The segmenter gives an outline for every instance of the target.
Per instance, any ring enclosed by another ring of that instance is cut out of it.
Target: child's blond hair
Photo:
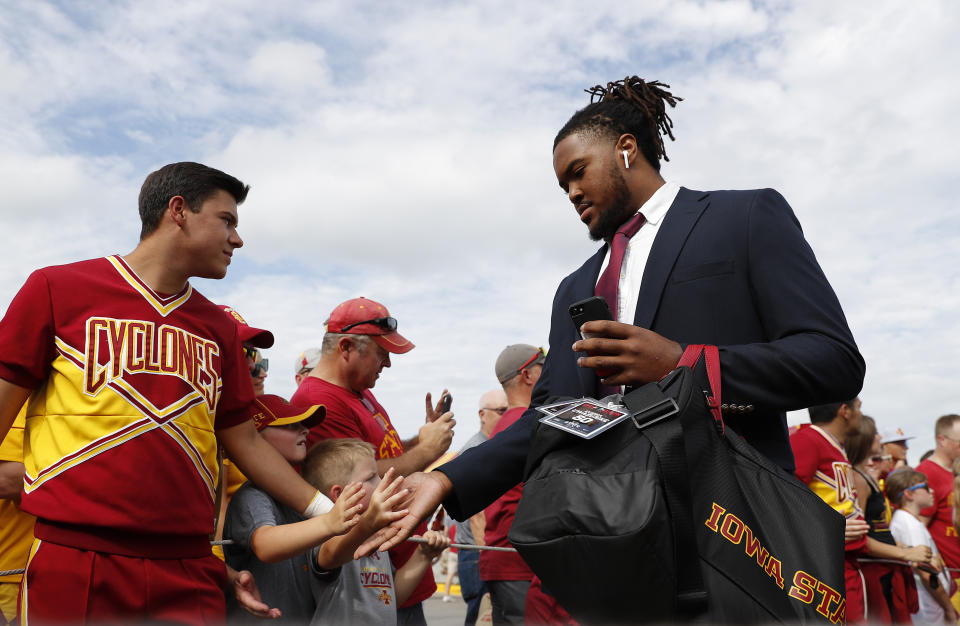
[[[325,495],[329,494],[331,488],[335,485],[345,486],[348,482],[358,461],[368,458],[375,458],[375,450],[372,445],[359,439],[345,438],[336,438],[319,441],[308,453],[302,465],[302,476],[306,481]]]

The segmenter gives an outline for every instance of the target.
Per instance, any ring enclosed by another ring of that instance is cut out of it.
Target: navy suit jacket
[[[794,463],[787,433],[785,411],[854,398],[861,390],[865,367],[836,296],[807,244],[795,215],[783,197],[773,190],[699,192],[681,188],[658,231],[645,268],[634,323],[682,344],[710,344],[719,346],[722,377],[722,403],[748,407],[748,412],[725,415],[726,424],[774,462],[792,473]],[[480,510],[522,479],[529,441],[539,414],[531,408],[512,427],[439,468],[452,480],[454,491],[444,504],[454,517],[461,520]],[[571,346],[579,336],[567,310],[572,303],[592,296],[606,253],[606,245],[561,282],[554,299],[549,340],[550,349],[530,407],[537,407],[553,396],[596,397],[598,380],[592,369],[578,368]]]

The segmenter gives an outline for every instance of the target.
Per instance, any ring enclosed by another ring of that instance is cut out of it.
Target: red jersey
[[[790,437],[790,444],[794,453],[796,468],[795,475],[825,502],[848,519],[863,519],[863,514],[859,507],[853,479],[852,470],[842,445],[828,433],[818,426],[811,424],[803,424]],[[846,544],[846,551],[860,550],[866,545],[866,537]]]
[[[522,496],[523,483],[519,483],[509,490],[492,504],[485,509],[486,526],[484,540],[486,545],[491,546],[511,547],[507,536],[515,516],[517,506]],[[518,553],[486,551],[481,551],[479,558],[479,571],[482,580],[532,580],[533,572]],[[526,407],[515,407],[505,412],[491,433],[491,439],[517,421],[526,412]]]
[[[183,557],[210,554],[206,536],[213,531],[214,497],[218,478],[216,429],[233,426],[248,419],[254,394],[234,322],[188,284],[180,293],[165,296],[152,291],[118,255],[34,271],[16,296],[0,324],[0,378],[35,391],[27,404],[24,447],[25,481],[22,509],[37,516],[36,537],[78,548],[138,556]]]
[[[916,471],[923,473],[927,477],[927,482],[934,494],[934,506],[921,510],[921,515],[931,519],[928,528],[933,539],[944,560],[949,568],[960,568],[960,540],[956,529],[953,524],[954,487],[954,476],[952,472],[942,467],[930,459],[926,459],[916,467]]]
[[[376,450],[376,459],[394,458],[404,453],[403,445],[385,410],[367,388],[360,394],[313,376],[306,376],[291,399],[291,403],[307,406],[322,404],[326,409],[326,417],[321,423],[313,427],[308,435],[308,448],[323,439],[336,438],[356,438],[372,444]],[[415,590],[401,608],[406,608],[429,598],[437,589],[432,569],[428,568]],[[406,563],[418,546],[410,542],[404,542],[390,550],[391,560],[398,569]],[[413,533],[421,535],[427,530],[427,522],[422,522]]]

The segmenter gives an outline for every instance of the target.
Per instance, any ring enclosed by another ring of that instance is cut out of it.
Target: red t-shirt
[[[953,493],[954,477],[953,473],[928,458],[916,467],[916,471],[923,473],[926,477],[928,485],[934,490],[934,505],[921,511],[921,515],[931,518],[928,529],[936,545],[948,567],[953,568],[960,568],[960,539],[953,522],[954,491]],[[957,575],[951,573],[951,578]]]
[[[308,448],[321,440],[332,438],[356,438],[370,443],[376,448],[376,459],[399,457],[404,451],[400,437],[390,421],[386,411],[369,390],[365,390],[360,394],[313,376],[309,376],[304,379],[291,399],[292,403],[300,405],[324,404],[326,411],[326,417],[320,424],[313,427],[308,435]]]
[[[320,424],[313,427],[308,435],[308,447],[323,439],[336,438],[357,438],[375,446],[377,459],[399,457],[404,451],[402,443],[385,410],[368,389],[360,394],[313,376],[306,376],[291,399],[293,404],[304,405],[324,404],[327,416]],[[417,587],[401,608],[406,608],[429,598],[437,589],[432,569],[428,568]],[[398,569],[404,565],[418,546],[411,542],[404,542],[390,551],[391,559]],[[427,530],[427,523],[423,522],[413,533],[421,535]]]
[[[35,391],[27,405],[24,447],[25,481],[22,508],[38,517],[37,537],[80,548],[146,556],[154,548],[173,558],[182,547],[152,548],[144,536],[190,537],[189,545],[201,548],[207,540],[195,541],[213,531],[214,499],[218,472],[216,430],[249,420],[254,393],[234,322],[188,284],[179,294],[163,295],[152,291],[118,255],[38,270],[28,278],[0,322],[0,378]],[[51,535],[51,523],[57,524],[58,536]]]
[[[519,483],[484,510],[486,524],[484,542],[489,546],[511,547],[507,537],[516,513],[517,506],[522,496],[523,483]],[[493,551],[481,551],[479,559],[479,571],[482,580],[532,580],[533,572],[517,553]],[[515,407],[505,412],[490,435],[491,439],[517,421],[526,412],[526,407]]]

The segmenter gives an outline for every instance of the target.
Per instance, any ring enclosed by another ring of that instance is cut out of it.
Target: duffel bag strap
[[[722,434],[725,427],[722,416],[721,401],[721,377],[718,347],[714,345],[698,345],[692,344],[687,346],[677,366],[678,367],[686,366],[693,370],[702,353],[710,390],[706,398],[708,406]]]
[[[707,608],[707,595],[703,583],[693,525],[692,502],[682,428],[678,419],[654,419],[642,425],[635,421],[638,429],[650,441],[657,453],[662,483],[669,510],[674,542],[674,554],[677,567],[677,587],[676,608],[680,616],[691,618],[703,613]],[[656,383],[649,383],[624,396],[623,400],[626,407],[634,414],[642,412],[653,406],[661,406],[673,399],[667,397]]]

